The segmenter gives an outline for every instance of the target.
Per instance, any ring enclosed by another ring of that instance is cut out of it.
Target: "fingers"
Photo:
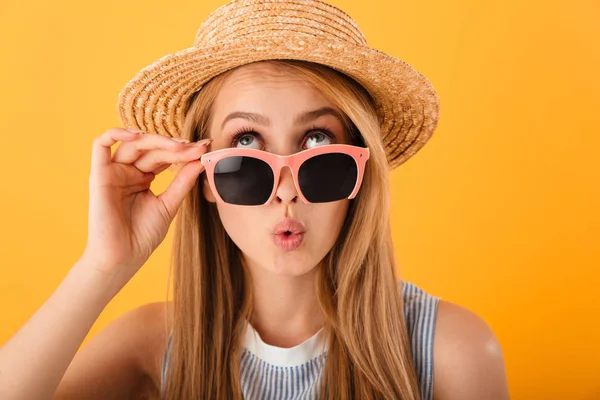
[[[198,159],[207,151],[206,145],[202,145],[198,146],[194,145],[190,145],[183,150],[176,152],[165,150],[152,150],[145,153],[138,158],[133,164],[138,170],[145,172],[155,172],[156,170],[165,166],[167,167],[171,164],[176,163],[186,163],[193,160]]]
[[[116,185],[136,192],[148,189],[155,176],[174,164],[183,165],[198,159],[207,151],[207,146],[213,139],[207,139],[194,143],[183,143],[181,138],[174,139],[158,134],[146,134],[138,132],[133,132],[120,128],[113,128],[94,139],[92,153],[92,167],[90,183],[91,187],[102,187],[108,185]],[[111,147],[118,141],[122,142],[111,157]],[[197,174],[202,172],[198,169]]]
[[[112,128],[102,134],[94,139],[92,147],[92,163],[91,168],[94,170],[109,165],[111,162],[111,146],[115,144],[118,141],[127,142],[137,140],[140,134],[136,133],[133,133],[124,129],[118,128]]]
[[[121,144],[112,157],[112,161],[124,164],[132,164],[144,153],[156,149],[160,149],[172,151],[180,151],[189,147],[185,143],[172,139],[163,135],[155,134],[141,134],[139,140],[134,142]]]
[[[149,174],[145,174],[144,178],[133,184],[126,187],[125,190],[128,193],[135,193],[147,190],[149,190],[153,181],[155,177],[155,175],[151,173],[147,173]]]
[[[153,172],[146,173],[130,166],[116,164],[115,167],[117,167],[119,179],[117,181],[119,186],[123,188],[134,187],[149,185],[154,179],[156,174],[152,173]]]
[[[165,170],[170,167],[171,164],[165,164],[152,171],[153,174],[157,175]]]
[[[112,156],[112,161],[121,164],[132,164],[141,171],[157,174],[165,170],[173,163],[186,163],[196,158],[200,158],[206,151],[206,146],[202,146],[202,143],[208,145],[213,139],[204,139],[198,142],[191,143],[179,138],[170,138],[156,134],[142,134],[138,140],[127,143],[122,143]],[[183,140],[188,143],[182,143]]]
[[[194,160],[189,162],[181,168],[175,177],[164,192],[157,197],[162,202],[169,217],[172,220],[176,214],[181,204],[188,193],[193,187],[200,173],[205,170],[203,165],[202,165],[200,160]]]

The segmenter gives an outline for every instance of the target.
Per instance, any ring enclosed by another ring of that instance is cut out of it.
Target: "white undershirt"
[[[317,357],[327,350],[327,346],[324,327],[322,328],[312,336],[303,342],[293,347],[285,348],[270,345],[264,342],[258,333],[248,322],[246,332],[244,347],[261,359],[267,363],[284,367],[289,367],[301,365]]]

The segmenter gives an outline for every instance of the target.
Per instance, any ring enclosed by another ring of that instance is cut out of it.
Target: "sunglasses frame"
[[[299,169],[302,164],[309,159],[320,155],[334,153],[340,153],[348,155],[352,157],[356,163],[357,169],[357,177],[355,186],[348,199],[353,199],[356,195],[361,186],[366,162],[369,158],[369,148],[342,144],[331,144],[304,150],[294,154],[286,156],[282,156],[261,150],[245,148],[229,148],[212,151],[201,156],[201,163],[205,168],[210,187],[218,202],[229,204],[222,199],[217,190],[214,180],[214,170],[217,163],[223,159],[232,156],[244,156],[256,158],[266,163],[271,167],[274,177],[273,189],[269,197],[266,202],[259,205],[268,205],[275,196],[278,188],[281,171],[283,167],[287,167],[291,170],[295,187],[298,194],[304,203],[310,203],[304,196],[299,186],[298,177]]]

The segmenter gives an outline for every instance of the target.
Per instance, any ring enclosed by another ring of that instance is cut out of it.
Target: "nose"
[[[280,202],[288,203],[292,203],[296,202],[298,198],[298,194],[296,188],[294,184],[293,177],[289,167],[282,168],[278,185],[276,192],[276,197],[275,201]]]

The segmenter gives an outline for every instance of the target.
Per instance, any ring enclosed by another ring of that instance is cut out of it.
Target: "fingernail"
[[[138,129],[125,129],[128,131],[132,133],[143,133],[143,131]]]
[[[171,139],[177,142],[185,143],[189,143],[191,141],[181,138],[179,138],[171,137]]]
[[[197,146],[204,146],[208,147],[209,144],[213,141],[215,141],[212,139],[204,139],[197,142],[192,143],[192,145]]]

